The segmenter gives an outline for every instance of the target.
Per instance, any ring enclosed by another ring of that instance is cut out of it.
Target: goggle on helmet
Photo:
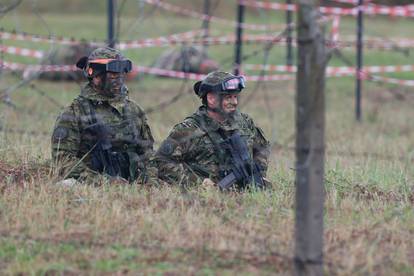
[[[104,72],[123,73],[127,73],[131,71],[132,69],[132,63],[130,60],[124,59],[126,60],[106,59],[95,59],[97,60],[93,60],[89,61],[86,70],[88,77],[96,76],[96,75]]]
[[[123,73],[129,73],[132,69],[132,62],[127,59],[120,60],[116,59],[99,59],[89,60],[85,59],[82,64],[81,60],[76,64],[78,68],[83,69],[87,77],[91,78],[99,74],[104,72]]]
[[[242,76],[232,76],[226,79],[225,79],[220,83],[213,85],[206,83],[201,82],[199,85],[198,89],[199,90],[195,92],[201,97],[203,97],[206,93],[211,92],[226,93],[230,93],[239,92],[246,87],[245,84],[245,78]]]

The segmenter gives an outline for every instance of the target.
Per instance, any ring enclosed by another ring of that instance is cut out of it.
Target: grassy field
[[[238,194],[223,194],[218,191],[199,188],[184,191],[177,187],[115,187],[107,185],[98,188],[83,186],[71,188],[56,187],[50,168],[50,134],[57,115],[80,91],[76,82],[54,82],[35,80],[31,84],[20,87],[10,94],[10,101],[15,107],[2,103],[0,110],[0,274],[19,275],[139,274],[172,275],[251,275],[292,274],[294,212],[294,110],[295,82],[249,83],[241,100],[242,110],[250,114],[263,129],[273,145],[269,175],[274,188],[265,192]],[[324,246],[326,275],[414,275],[414,129],[413,88],[365,81],[363,85],[363,121],[357,123],[354,118],[354,78],[336,78],[327,80],[326,95],[326,150],[325,181],[326,189]],[[142,76],[128,83],[132,98],[147,110],[182,93],[177,101],[148,115],[157,148],[172,126],[194,111],[200,103],[191,91],[193,82],[148,76]],[[105,40],[105,19],[103,15],[84,13],[41,13],[42,18],[17,10],[0,19],[1,26],[8,31],[13,29],[38,34],[48,34],[47,27],[53,34],[68,37]],[[120,39],[135,39],[188,31],[202,25],[198,20],[173,16],[167,12],[158,11],[136,26],[134,17],[126,16],[121,23],[125,28]],[[414,38],[411,20],[379,18],[366,19],[366,35]],[[366,65],[410,64],[411,57],[395,51],[368,50],[364,56]],[[150,65],[165,47],[125,51],[135,64]],[[230,71],[233,46],[211,46],[208,53],[222,63],[223,69]],[[283,22],[282,14],[250,12],[246,15],[248,22],[274,24]],[[3,71],[0,75],[0,92],[18,83],[22,76]],[[284,64],[284,48],[275,46],[270,53],[269,64]],[[51,45],[3,40],[4,44],[36,49],[50,50]],[[351,18],[341,20],[341,35],[354,34],[355,24]],[[4,60],[33,64],[38,60],[3,54]],[[232,28],[215,23],[211,25],[213,34],[233,33]],[[404,79],[414,79],[413,72],[386,75]],[[263,63],[263,53],[248,59],[246,63]],[[262,45],[248,45],[243,50],[247,54],[262,48]],[[343,61],[333,55],[329,65],[344,66]],[[351,48],[342,52],[352,62],[356,57]],[[221,10],[221,17],[234,18],[228,15]],[[259,72],[247,71],[255,76]]]

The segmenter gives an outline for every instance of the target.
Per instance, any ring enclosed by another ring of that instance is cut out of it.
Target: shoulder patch
[[[182,127],[191,128],[197,128],[198,126],[197,122],[194,118],[190,117],[186,117],[184,121],[179,124],[180,125],[184,126]]]
[[[174,126],[169,135],[169,137],[170,137],[175,140],[180,142],[184,140],[187,141],[198,137],[204,135],[204,132],[195,124],[190,121],[185,120],[185,121],[178,124]]]
[[[58,127],[53,131],[53,135],[52,137],[54,142],[57,141],[65,139],[68,135],[68,129],[64,127]]]

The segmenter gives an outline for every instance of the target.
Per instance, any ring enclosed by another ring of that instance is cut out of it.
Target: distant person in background
[[[151,168],[147,165],[153,152],[153,138],[144,111],[135,103],[128,98],[128,90],[124,83],[126,75],[132,68],[132,63],[117,50],[107,47],[94,50],[89,56],[81,58],[76,64],[78,68],[82,69],[88,81],[83,87],[80,94],[63,112],[57,119],[51,140],[53,165],[61,177],[70,180],[63,183],[79,181],[91,183],[97,183],[101,176],[106,178],[112,183],[126,183],[136,181],[147,182],[150,177],[156,174],[151,174]]]
[[[200,47],[190,45],[168,50],[161,54],[159,58],[155,62],[153,66],[154,67],[166,70],[170,70],[203,74],[207,74],[213,71],[216,71],[219,67],[217,62],[208,57],[207,53]]]
[[[245,87],[244,78],[225,72],[216,71],[207,75],[204,80],[196,82],[194,86],[194,91],[202,100],[202,106],[193,114],[180,123],[173,127],[167,138],[162,143],[156,154],[155,160],[157,164],[159,177],[168,183],[178,183],[184,185],[201,184],[211,186],[219,185],[222,189],[244,189],[253,185],[259,188],[263,188],[268,184],[265,178],[268,165],[269,144],[260,128],[256,126],[252,119],[247,115],[238,111],[239,94]]]

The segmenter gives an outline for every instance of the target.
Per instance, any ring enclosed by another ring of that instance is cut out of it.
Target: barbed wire
[[[263,68],[260,73],[260,77],[264,77],[265,73],[264,67],[267,65],[270,53],[275,43],[273,42],[280,40],[285,37],[288,30],[294,28],[295,24],[284,27],[286,28],[280,32],[274,33],[273,38],[265,44],[262,48],[246,54],[242,58],[242,62],[263,53]],[[183,79],[183,82],[175,95],[170,99],[155,105],[146,109],[148,113],[160,112],[169,106],[175,103],[186,95],[190,94],[190,92],[184,88],[188,80]],[[5,90],[0,96],[4,103],[8,106],[15,109],[16,111],[26,113],[31,116],[36,114],[32,111],[28,111],[11,102],[9,95],[10,90]],[[274,138],[276,137],[275,132],[276,128],[272,125],[272,139],[273,147],[279,150],[286,149],[295,150],[295,148],[289,147],[288,144],[295,139],[295,134],[290,135],[288,139],[283,143],[277,143]],[[41,89],[37,85],[31,84],[30,88],[41,96],[46,98],[57,107],[61,108],[64,106],[54,99],[55,98],[49,96]],[[257,92],[260,87],[266,88],[265,82],[261,81],[258,81],[248,97],[244,101],[240,106],[242,108],[247,102],[251,102],[252,99],[257,96]],[[269,122],[275,122],[274,118],[274,114],[271,109],[269,96],[265,91],[263,95],[263,99],[266,109]],[[361,153],[349,153],[353,156],[361,156],[366,157],[374,155],[386,159],[396,159],[401,160],[406,157],[387,156],[379,155],[375,153],[363,152]],[[137,18],[140,20],[144,20],[145,18],[149,18],[148,15],[154,13],[158,6],[156,4],[153,9],[148,13],[143,15],[147,15],[147,17]],[[29,83],[39,75],[36,75],[28,81],[19,84],[19,86],[12,88],[15,90],[20,87]],[[126,2],[126,0],[124,0],[118,10],[118,18],[121,17],[123,6]],[[53,37],[47,24],[43,19],[41,20],[48,30],[49,34],[49,37]],[[224,64],[230,61],[229,59],[221,63]],[[348,65],[353,66],[352,62],[348,61]],[[219,1],[216,1],[216,8],[218,5]],[[336,53],[340,53],[339,49]],[[121,28],[120,23],[118,28]],[[186,44],[182,44],[183,47]],[[22,129],[20,132],[24,132]]]
[[[37,112],[31,109],[26,108],[16,105],[10,98],[6,98],[1,100],[0,103],[12,109],[18,113],[19,114],[24,114],[31,117],[36,117],[40,119],[49,118],[55,118],[56,116],[52,114],[48,113],[43,113]]]
[[[345,56],[339,48],[336,48],[332,50],[331,53],[341,60],[344,64],[350,67],[355,67],[355,63]],[[382,87],[386,85],[386,83],[384,82],[379,81],[375,81],[375,75],[365,72],[362,73],[366,76],[365,78],[366,80],[371,81],[375,84]],[[398,99],[399,97],[401,100],[401,94],[398,94],[397,96],[397,92],[393,91],[391,91],[387,89],[386,91],[390,93]]]
[[[31,85],[30,83],[30,88],[34,91],[36,92],[43,97],[44,97],[50,101],[53,104],[57,107],[62,108],[65,106],[63,105],[57,101],[57,100],[50,96],[44,91],[42,89],[38,88],[38,86],[32,83]]]
[[[0,100],[12,101],[10,99],[10,94],[14,91],[28,84],[35,79],[39,78],[38,77],[41,73],[41,71],[36,71],[38,72],[33,72],[31,76],[24,78],[19,82],[12,86],[7,88],[0,92]],[[37,10],[35,1],[33,1],[32,11],[41,22],[51,37],[52,32],[46,21],[45,21],[41,15]],[[54,44],[51,44],[48,52],[41,61],[40,63],[42,64],[49,60],[55,50]]]
[[[146,113],[149,114],[154,113],[154,112],[163,110],[172,104],[176,102],[183,97],[191,93],[192,95],[192,89],[185,89],[185,85],[187,84],[187,80],[184,79],[182,83],[181,87],[176,95],[171,98],[170,100],[163,102],[160,103],[154,106],[150,107],[146,109]]]
[[[51,138],[51,133],[47,132],[31,130],[14,128],[7,128],[0,124],[0,132],[5,133],[3,134],[11,133],[16,134],[25,135],[38,136]]]
[[[18,7],[22,2],[24,0],[17,0],[6,6],[0,6],[0,19],[6,14],[11,11]]]
[[[409,162],[414,161],[414,153],[407,153],[407,155],[403,156],[394,155],[390,154],[385,154],[373,152],[361,152],[337,150],[331,150],[327,149],[325,153],[329,156],[345,157],[358,158],[372,158],[384,161],[395,162],[395,161],[404,162]],[[13,127],[5,127],[0,124],[0,132],[7,133],[20,134],[37,136],[46,137],[51,137],[51,133],[49,132],[33,130],[21,129]],[[297,148],[293,146],[284,145],[276,142],[272,143],[272,149],[278,152],[283,151],[295,151]]]

